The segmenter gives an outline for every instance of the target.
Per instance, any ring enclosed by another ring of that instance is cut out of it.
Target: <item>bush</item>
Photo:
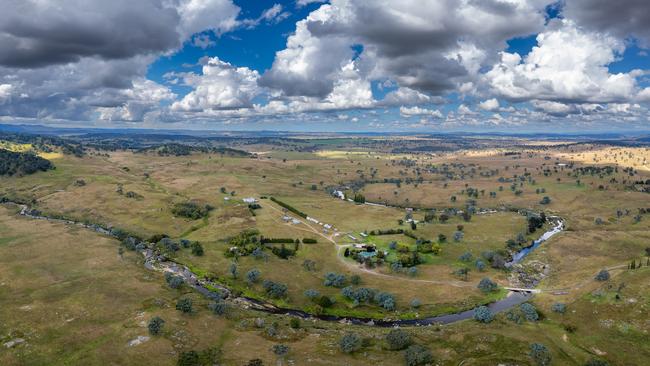
[[[307,238],[303,238],[302,241],[302,243],[307,244],[316,244],[317,242],[317,240],[315,239]]]
[[[320,292],[314,289],[307,289],[304,293],[305,297],[306,297],[311,300],[312,300],[320,296]]]
[[[597,359],[592,358],[585,363],[584,366],[609,366],[609,364],[608,362],[603,360]]]
[[[519,307],[523,314],[526,320],[531,321],[535,321],[539,320],[539,315],[534,305],[533,305],[529,303],[524,303],[519,306]]]
[[[464,262],[468,262],[472,261],[473,257],[471,253],[469,252],[464,252],[459,258],[460,261]]]
[[[264,366],[264,364],[262,360],[258,358],[249,360],[246,366]]]
[[[359,285],[361,282],[361,277],[358,275],[352,275],[350,278],[351,283],[354,285]]]
[[[498,287],[496,283],[492,281],[488,278],[483,278],[479,283],[477,287],[484,293],[489,293],[495,291]]]
[[[322,295],[317,301],[316,301],[318,305],[322,307],[323,308],[327,308],[333,305],[334,303],[334,302],[330,297]]]
[[[554,303],[552,306],[552,311],[557,313],[564,314],[566,311],[566,304],[562,303]]]
[[[418,273],[418,271],[416,267],[410,267],[407,272],[409,276],[414,277],[416,277]]]
[[[542,344],[538,343],[534,343],[530,345],[530,350],[529,355],[538,366],[545,366],[550,365],[551,361],[551,355],[547,348]]]
[[[345,353],[351,354],[361,349],[362,347],[362,340],[360,336],[354,333],[347,333],[340,339],[339,344],[340,350]]]
[[[420,345],[412,345],[406,350],[405,355],[405,362],[407,366],[418,366],[425,365],[433,363],[433,356],[430,350]]]
[[[346,280],[346,276],[342,274],[338,274],[334,272],[328,272],[325,276],[324,285],[326,286],[330,286],[340,288],[344,286]]]
[[[191,313],[193,309],[193,303],[191,299],[189,298],[182,298],[177,301],[176,306],[176,310],[182,311],[184,313]]]
[[[485,323],[490,323],[494,318],[494,316],[487,306],[480,306],[474,310],[474,316],[473,314],[474,319],[480,322]]]
[[[149,333],[152,335],[158,335],[162,329],[163,326],[165,322],[161,317],[155,316],[149,321],[148,326]]]
[[[191,243],[191,253],[196,256],[203,256],[204,254],[204,250],[201,244],[200,243],[195,241]]]
[[[453,237],[455,242],[458,242],[462,240],[464,236],[464,233],[461,231],[456,231]]]
[[[301,325],[301,322],[299,318],[293,317],[292,319],[291,317],[289,324],[292,329],[299,329]]]
[[[274,282],[269,280],[264,280],[263,285],[267,295],[273,298],[281,298],[285,297],[287,293],[287,289],[288,289],[286,284]]]
[[[419,299],[415,298],[411,300],[410,305],[412,308],[416,308],[416,309],[420,307],[421,305],[421,303]]]
[[[195,351],[188,351],[186,352],[181,352],[179,355],[178,361],[177,362],[177,366],[196,366],[200,365],[200,363],[199,354]]]
[[[247,282],[250,284],[257,283],[259,280],[261,276],[261,273],[258,269],[254,268],[253,268],[246,273]]]
[[[374,300],[376,304],[387,310],[391,311],[395,309],[395,300],[392,294],[391,294],[384,292],[379,292],[374,296]]]
[[[171,288],[176,289],[180,288],[184,283],[184,279],[182,277],[173,275],[171,273],[167,272],[166,274],[165,272],[165,277],[166,281]]]
[[[212,207],[208,205],[200,205],[196,202],[188,201],[189,202],[179,203],[175,204],[172,209],[172,213],[177,216],[189,218],[195,220],[202,218],[207,216]]]
[[[180,248],[178,244],[178,243],[169,238],[162,238],[157,244],[157,246],[168,253],[173,253],[181,249]]]
[[[595,279],[598,281],[606,281],[610,279],[610,275],[608,271],[606,269],[603,269],[596,275]]]
[[[481,272],[485,270],[486,266],[486,265],[482,260],[478,259],[477,259],[475,263],[475,266],[477,270]]]
[[[228,305],[223,301],[218,301],[212,303],[208,306],[211,311],[216,315],[221,315],[225,314],[228,310]]]
[[[273,353],[279,356],[283,356],[287,354],[289,351],[289,347],[285,345],[281,344],[277,344],[272,347],[272,349]]]
[[[386,341],[390,350],[402,350],[408,347],[412,342],[410,334],[403,330],[399,329],[392,329],[386,336]]]

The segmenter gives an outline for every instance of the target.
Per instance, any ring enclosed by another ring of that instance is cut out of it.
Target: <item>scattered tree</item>
[[[542,344],[538,343],[534,343],[530,345],[530,350],[529,355],[538,366],[547,366],[551,364],[551,355],[549,350]]]
[[[486,277],[486,278],[481,279],[477,287],[484,293],[489,293],[494,291],[497,290],[498,286],[495,282]]]
[[[392,329],[386,336],[386,341],[390,350],[402,350],[408,347],[412,343],[411,337],[409,333],[403,330],[399,329]]]
[[[182,298],[177,301],[176,306],[176,310],[178,310],[184,313],[191,313],[193,309],[193,303],[191,299],[189,298]]]
[[[258,269],[254,268],[250,270],[246,273],[247,282],[250,284],[253,284],[258,282],[260,278],[261,274],[261,273]]]
[[[165,322],[161,317],[155,316],[149,321],[148,326],[149,333],[152,335],[159,335]]]
[[[596,275],[595,279],[598,281],[606,281],[610,279],[610,275],[608,271],[606,269],[603,269]]]
[[[489,309],[488,307],[484,306],[478,306],[474,311],[474,316],[473,314],[474,319],[480,322],[485,323],[489,323],[494,319],[494,315],[493,314]]]
[[[429,349],[423,346],[419,345],[412,345],[405,351],[405,362],[406,366],[419,366],[431,364],[433,363],[433,355]]]
[[[362,339],[358,334],[354,333],[347,333],[340,339],[339,344],[340,350],[345,353],[351,354],[361,349],[362,347]]]

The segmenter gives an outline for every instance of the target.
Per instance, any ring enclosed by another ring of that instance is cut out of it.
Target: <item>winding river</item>
[[[227,299],[232,303],[243,308],[256,310],[274,314],[295,316],[305,319],[315,319],[353,324],[385,327],[404,326],[422,326],[440,324],[448,324],[472,318],[474,313],[474,309],[456,313],[416,319],[400,320],[385,320],[351,317],[341,317],[329,315],[317,315],[294,309],[280,308],[270,303],[246,297],[235,297],[230,290],[221,284],[201,278],[184,266],[157,256],[153,250],[147,247],[139,251],[144,257],[144,264],[147,269],[164,272],[168,272],[183,278],[188,285],[206,297],[214,300]],[[21,206],[20,215],[33,219],[56,222],[83,227],[107,236],[118,237],[112,229],[95,224],[88,224],[71,220],[48,217],[25,205],[12,202],[6,202]],[[507,267],[517,263],[551,237],[564,230],[565,225],[562,219],[558,217],[548,217],[555,225],[543,234],[528,247],[521,250],[514,255],[512,261],[507,263]],[[486,306],[495,314],[527,301],[534,295],[524,292],[511,292],[504,298]],[[218,294],[213,289],[219,290]]]

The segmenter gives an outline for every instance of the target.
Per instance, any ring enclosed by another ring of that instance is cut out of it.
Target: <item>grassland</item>
[[[625,266],[632,260],[645,260],[644,251],[650,241],[649,217],[638,210],[650,207],[650,194],[638,191],[631,182],[650,178],[642,168],[642,150],[593,152],[589,146],[580,150],[562,145],[520,149],[518,154],[504,154],[504,148],[432,154],[404,154],[368,149],[356,143],[346,151],[347,140],[318,141],[324,148],[315,152],[290,151],[272,146],[250,146],[250,151],[270,151],[251,158],[206,154],[175,157],[119,151],[75,157],[61,154],[49,157],[58,168],[26,177],[0,177],[0,195],[28,203],[48,214],[117,227],[144,238],[164,233],[175,239],[198,240],[206,251],[200,258],[183,249],[173,259],[248,296],[268,300],[261,285],[246,283],[244,273],[256,267],[265,279],[288,284],[288,297],[273,301],[282,306],[331,314],[366,317],[410,318],[457,311],[490,301],[503,293],[484,295],[475,286],[482,277],[489,277],[505,286],[509,273],[488,267],[483,273],[473,269],[464,281],[453,272],[467,265],[458,258],[467,251],[477,258],[484,252],[505,249],[505,242],[522,232],[528,242],[540,233],[527,234],[524,216],[506,211],[474,216],[468,221],[454,215],[446,222],[422,223],[426,210],[449,208],[524,208],[564,217],[568,229],[532,253],[526,260],[542,262],[547,268],[533,301],[543,315],[541,321],[517,325],[501,315],[488,326],[469,321],[447,326],[412,330],[415,339],[432,350],[440,364],[530,364],[526,349],[532,341],[542,342],[550,349],[556,364],[581,364],[591,357],[605,358],[613,364],[642,364],[650,354],[648,334],[648,267],[631,271]],[[3,208],[0,223],[1,293],[2,302],[0,334],[3,342],[24,337],[30,347],[17,346],[0,355],[2,364],[105,364],[173,364],[180,350],[218,348],[225,364],[242,365],[255,354],[269,363],[277,361],[270,347],[279,342],[291,344],[289,358],[296,364],[399,364],[404,355],[386,350],[381,329],[315,322],[296,330],[287,326],[288,319],[239,310],[227,318],[211,315],[206,300],[191,292],[168,289],[159,274],[145,271],[135,254],[117,255],[118,242],[78,228],[38,221],[39,227]],[[360,237],[359,233],[379,229],[411,229],[397,222],[405,218],[404,208],[356,204],[333,197],[328,191],[334,188],[362,193],[368,201],[418,209],[412,215],[419,222],[413,234],[436,242],[439,233],[447,236],[440,255],[426,254],[416,277],[393,273],[387,264],[369,269],[341,256],[342,250],[353,243],[348,233],[385,251],[392,240],[414,248],[416,240],[402,235]],[[270,254],[266,262],[243,256],[236,260],[240,278],[230,277],[229,239],[250,227],[271,238],[317,239],[317,244],[301,244],[295,256],[285,260]],[[355,305],[341,295],[340,289],[323,286],[323,277],[327,271],[361,276],[361,285],[395,294],[397,311],[386,311],[374,305]],[[147,332],[141,323],[155,314],[168,319],[169,333],[130,348],[127,342]],[[359,331],[369,338],[363,352],[352,356],[339,353],[337,339],[347,330]],[[213,206],[207,217],[196,220],[173,216],[172,205],[192,200]],[[274,197],[337,229],[324,231],[322,226],[295,216],[301,223],[285,222],[282,207],[264,197]],[[172,306],[180,296],[192,296],[201,309],[193,316],[181,316]],[[318,310],[303,292],[313,288],[337,301],[332,308]],[[281,323],[281,337],[270,337],[252,324],[257,316]],[[619,166],[617,172],[574,175],[576,168],[608,166]],[[595,273],[612,266],[612,280],[604,283],[593,281]],[[567,303],[569,311],[562,316],[549,310],[555,302]],[[256,197],[263,208],[252,210],[241,199]],[[464,238],[456,243],[451,237],[463,225]],[[305,260],[315,261],[315,270],[304,270]],[[416,311],[409,303],[416,298],[423,304]],[[540,203],[543,196],[551,197],[550,204]],[[128,198],[125,192],[136,192],[138,198]],[[632,178],[626,167],[638,169]]]

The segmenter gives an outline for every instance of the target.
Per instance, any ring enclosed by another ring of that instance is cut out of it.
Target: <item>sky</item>
[[[221,130],[243,130],[415,132],[470,131],[553,132],[650,131],[650,0],[372,0],[270,0],[2,0],[0,19],[0,122],[80,127]]]

